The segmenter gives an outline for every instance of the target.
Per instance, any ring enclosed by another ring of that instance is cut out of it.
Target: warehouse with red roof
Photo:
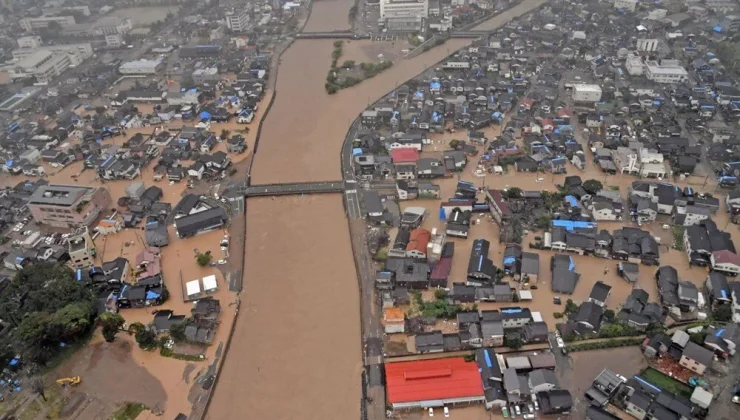
[[[461,357],[440,359],[393,363],[386,363],[385,368],[387,400],[395,410],[445,406],[478,403],[484,403],[484,390],[476,362],[467,362]]]

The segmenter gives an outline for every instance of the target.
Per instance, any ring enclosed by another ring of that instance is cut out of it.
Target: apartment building
[[[41,223],[56,227],[69,228],[84,227],[95,221],[98,217],[110,204],[112,200],[108,189],[100,187],[89,187],[65,185],[56,185],[50,184],[37,189],[29,200],[28,206],[35,220]]]
[[[82,269],[92,266],[96,252],[94,239],[90,235],[88,230],[86,228],[68,238],[68,252],[70,256],[70,260],[77,269]]]
[[[226,13],[226,25],[228,29],[234,32],[242,32],[247,31],[248,27],[249,20],[249,16],[244,9],[241,11],[231,11]]]
[[[109,47],[115,48],[120,47],[124,45],[123,38],[124,37],[120,34],[117,33],[113,34],[109,34],[105,36],[106,44]]]
[[[101,35],[103,36],[111,34],[125,34],[132,30],[133,27],[130,19],[116,16],[106,16],[99,19],[92,25],[91,32],[95,35]]]
[[[614,8],[619,9],[623,9],[628,10],[634,12],[637,4],[637,0],[614,0]]]

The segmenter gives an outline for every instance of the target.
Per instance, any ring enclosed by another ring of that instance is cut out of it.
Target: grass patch
[[[110,420],[134,420],[142,412],[147,408],[142,403],[127,402],[122,405],[111,417]]]
[[[39,403],[35,400],[33,400],[24,408],[17,418],[20,420],[33,420],[39,415],[41,411],[41,407]]]
[[[644,380],[663,390],[668,391],[681,396],[687,399],[691,397],[692,393],[692,389],[687,385],[682,383],[677,380],[672,378],[653,368],[647,367],[639,376]]]
[[[684,251],[684,240],[685,228],[682,226],[674,226],[672,229],[674,240],[674,248],[679,251]]]
[[[160,354],[161,356],[173,358],[178,360],[191,361],[202,361],[206,359],[199,356],[188,355],[178,354],[174,353],[172,349],[164,348],[166,347],[160,347]]]

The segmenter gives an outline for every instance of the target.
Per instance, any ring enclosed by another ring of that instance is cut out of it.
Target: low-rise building
[[[158,58],[154,60],[148,60],[144,59],[127,62],[122,63],[119,67],[119,72],[124,75],[150,75],[158,73],[163,67],[163,58]]]
[[[112,199],[107,188],[99,187],[90,187],[50,184],[38,188],[29,199],[28,206],[35,220],[40,223],[56,227],[69,228],[88,226],[110,205]]]

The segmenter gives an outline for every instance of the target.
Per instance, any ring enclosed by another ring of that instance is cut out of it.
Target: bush
[[[732,319],[732,314],[733,314],[731,305],[720,305],[712,312],[712,316],[715,321],[724,322],[730,322]]]
[[[505,336],[504,343],[505,346],[511,349],[516,350],[520,349],[521,348],[523,344],[521,338],[520,339],[518,335],[513,335],[515,336]]]
[[[574,303],[572,299],[567,299],[564,313],[567,314],[572,314],[578,312],[579,307]]]
[[[205,252],[207,253],[200,253],[196,254],[196,260],[198,265],[202,267],[206,266],[211,262],[212,258],[210,251]]]
[[[560,319],[564,317],[563,313],[558,312],[554,312],[553,315],[554,318],[556,319]]]
[[[176,342],[183,342],[186,340],[185,331],[187,324],[184,322],[183,322],[172,325],[169,332],[171,338]]]
[[[685,228],[682,226],[674,226],[672,231],[674,238],[674,248],[679,251],[684,251],[684,240]]]
[[[237,169],[232,167],[231,169],[230,167],[229,173],[228,171],[229,176],[232,176],[236,174],[237,173]]]

